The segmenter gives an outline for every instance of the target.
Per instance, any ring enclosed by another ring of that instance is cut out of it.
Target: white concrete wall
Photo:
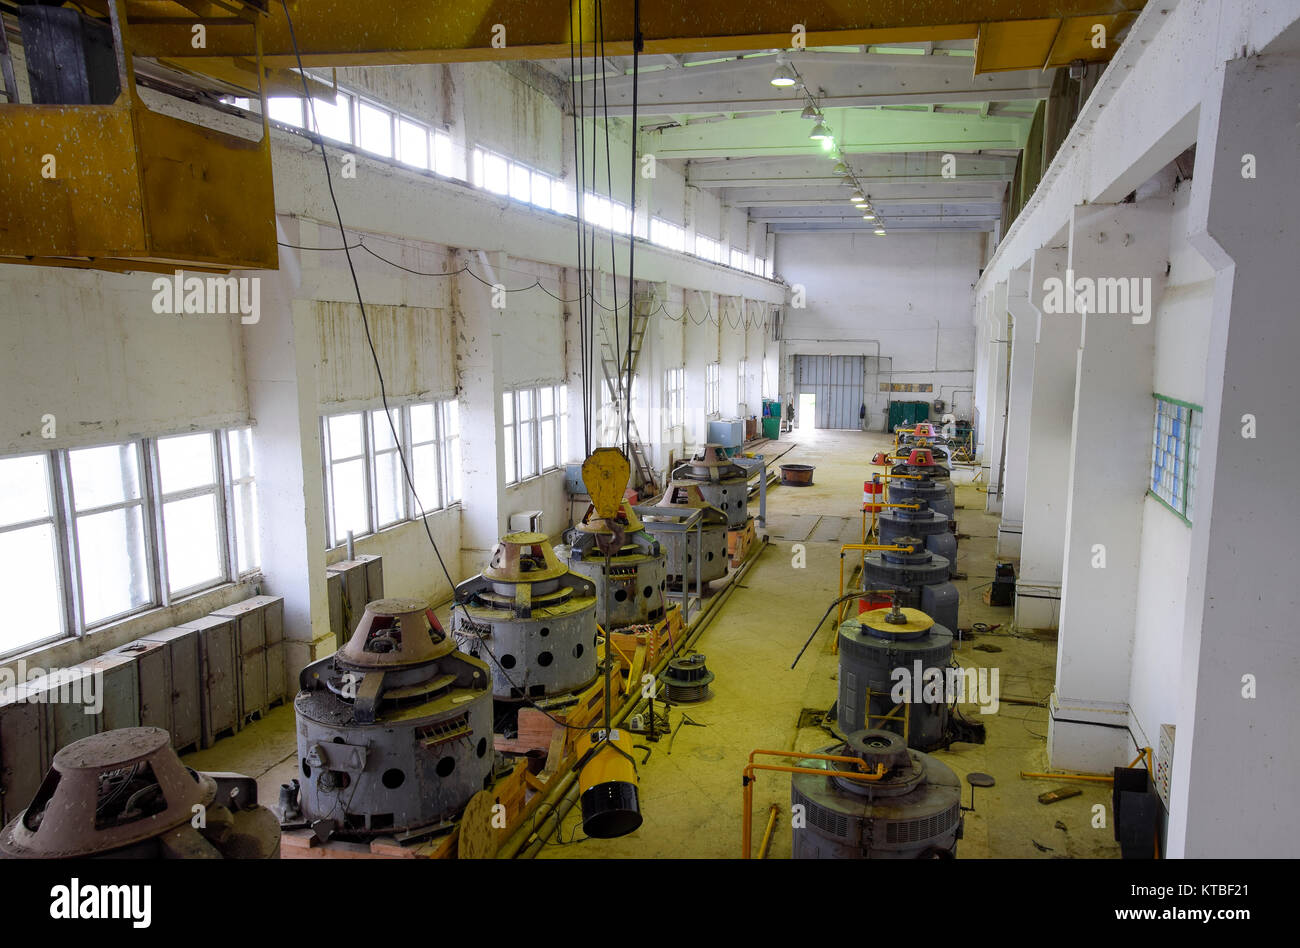
[[[899,234],[887,236],[830,233],[826,234],[779,234],[776,241],[776,273],[781,280],[806,288],[806,308],[785,307],[783,315],[783,350],[789,357],[799,353],[859,354],[892,359],[893,382],[931,383],[931,393],[896,393],[893,399],[932,401],[942,397],[960,418],[971,418],[972,403],[969,391],[975,368],[975,334],[969,316],[979,265],[979,234]],[[783,397],[789,399],[791,364],[787,361],[782,386]],[[876,430],[882,430],[886,420],[880,412],[867,423]]]

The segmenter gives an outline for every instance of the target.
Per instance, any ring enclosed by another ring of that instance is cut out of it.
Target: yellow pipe
[[[760,844],[759,859],[765,859],[771,842],[777,818],[780,812],[780,808],[779,804],[773,803],[770,807],[768,820],[764,834]]]
[[[1050,773],[1021,771],[1019,777],[1029,779],[1061,779],[1113,783],[1113,776],[1106,776],[1082,774],[1072,772]],[[1128,764],[1129,769],[1135,767],[1139,761],[1143,762],[1149,773],[1154,773],[1151,763],[1152,748],[1146,747],[1139,750],[1138,755]]]
[[[754,782],[754,772],[759,770],[789,773],[803,773],[826,776],[829,771],[822,769],[756,763],[753,757],[757,754],[799,759],[833,761],[853,763],[860,768],[859,772],[841,771],[835,776],[864,781],[879,781],[886,773],[885,765],[879,762],[873,770],[865,770],[865,762],[861,758],[836,755],[757,749],[751,751],[748,762],[743,772],[743,791],[742,838],[743,858],[751,859],[752,841],[752,789]]]

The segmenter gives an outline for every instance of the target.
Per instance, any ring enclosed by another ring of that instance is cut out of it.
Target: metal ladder
[[[627,419],[630,441],[629,447],[638,485],[657,493],[658,487],[654,471],[649,465],[635,419],[631,414],[631,406],[622,404],[622,382],[631,374],[634,378],[649,322],[648,312],[654,302],[653,294],[638,296],[632,317],[630,353],[618,340],[610,340],[610,327],[601,319],[601,362],[604,379],[611,401]]]

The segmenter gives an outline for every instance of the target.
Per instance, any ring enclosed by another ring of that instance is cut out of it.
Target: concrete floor
[[[882,434],[847,431],[794,432],[782,438],[796,443],[781,461],[816,465],[814,486],[771,489],[768,496],[769,545],[696,644],[717,676],[708,701],[671,710],[671,724],[676,730],[684,713],[703,727],[681,726],[672,742],[659,740],[639,774],[644,825],[636,832],[614,841],[584,838],[575,807],[566,818],[561,836],[543,848],[539,858],[736,858],[741,853],[741,773],[750,751],[757,748],[811,751],[825,748],[834,739],[819,727],[798,727],[801,709],[828,709],[836,697],[837,659],[830,651],[833,634],[828,620],[794,671],[789,666],[815,623],[837,593],[839,544],[859,541],[862,482],[870,473],[869,457],[892,442]],[[975,813],[965,813],[965,834],[958,846],[958,858],[1024,858],[1119,857],[1110,827],[1092,829],[1092,805],[1103,803],[1109,820],[1109,784],[1073,783],[1083,794],[1051,805],[1038,804],[1037,794],[1068,782],[1019,779],[1020,770],[1046,770],[1046,708],[1002,702],[996,714],[980,715],[977,705],[961,706],[967,717],[987,725],[985,745],[960,744],[934,754],[963,778],[963,804],[970,805],[966,773],[982,770],[997,779],[995,787],[977,790]],[[970,537],[959,546],[960,625],[980,621],[1004,626],[979,640],[964,642],[956,653],[960,664],[999,668],[1001,696],[1043,701],[1052,688],[1056,654],[1054,633],[1010,632],[1012,609],[986,606],[981,598],[993,576],[997,517],[984,512],[985,494],[971,483],[971,472],[956,472],[959,530]],[[237,771],[257,777],[262,802],[274,803],[281,783],[296,775],[293,708],[286,704],[233,737],[184,758],[195,769]],[[790,857],[788,776],[762,773],[754,789],[754,844],[757,849],[771,802],[782,806],[769,858]],[[795,569],[791,547],[803,541],[807,565]],[[1002,648],[996,653],[971,650],[982,641]]]

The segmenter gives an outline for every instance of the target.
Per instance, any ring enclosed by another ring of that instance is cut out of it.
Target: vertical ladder
[[[627,420],[630,443],[629,448],[639,487],[648,486],[652,492],[657,492],[657,480],[648,462],[635,420],[631,413],[630,392],[627,405],[623,404],[622,384],[630,376],[635,376],[649,322],[647,312],[655,300],[651,294],[638,297],[632,315],[630,352],[620,339],[610,340],[610,330],[605,321],[601,320],[601,360],[603,376],[611,401]]]

